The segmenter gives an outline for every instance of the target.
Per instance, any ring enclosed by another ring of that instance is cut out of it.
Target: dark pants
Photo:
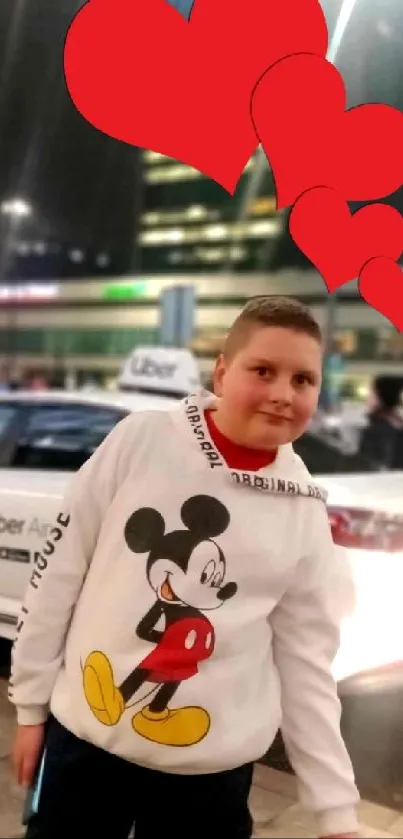
[[[71,839],[78,836],[87,839],[126,839],[134,823],[136,839],[163,839],[172,836],[178,839],[248,839],[252,836],[252,822],[248,807],[248,798],[252,780],[253,766],[249,764],[238,769],[207,775],[173,775],[141,768],[77,738],[53,719],[48,730],[45,765],[38,813],[32,817],[26,835],[26,839]]]

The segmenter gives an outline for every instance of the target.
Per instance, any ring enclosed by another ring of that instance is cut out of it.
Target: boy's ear
[[[223,382],[226,371],[226,362],[222,353],[221,353],[216,360],[213,377],[214,392],[216,396],[221,397],[223,392]]]

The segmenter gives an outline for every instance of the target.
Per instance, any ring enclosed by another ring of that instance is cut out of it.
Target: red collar
[[[271,452],[264,450],[257,450],[236,444],[230,440],[217,428],[212,417],[212,411],[208,410],[204,414],[210,435],[216,447],[230,468],[240,470],[255,471],[268,466],[273,463],[277,455],[277,451]]]

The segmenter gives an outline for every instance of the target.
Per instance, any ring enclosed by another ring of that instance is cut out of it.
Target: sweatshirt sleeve
[[[350,613],[354,599],[354,589],[347,556],[343,551],[334,547],[325,506],[310,500],[312,513],[308,539],[310,543],[307,553],[299,562],[293,583],[271,615],[274,655],[281,682],[283,715],[282,724],[283,739],[291,762],[296,773],[301,804],[317,816],[319,836],[357,832],[358,825],[356,808],[359,800],[352,766],[340,730],[341,707],[331,667],[339,649],[341,620]]]
[[[121,480],[125,430],[134,417],[130,416],[119,423],[75,475],[67,491],[61,511],[41,552],[37,554],[33,571],[21,612],[16,639],[13,646],[9,698],[16,707],[19,725],[32,725],[46,721],[53,687],[63,659],[65,641],[72,614],[89,567],[105,513],[112,501]]]

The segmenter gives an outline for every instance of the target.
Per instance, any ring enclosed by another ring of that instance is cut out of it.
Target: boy
[[[136,413],[119,424],[74,478],[62,513],[39,559],[27,595],[13,657],[10,699],[17,706],[18,720],[14,759],[19,781],[30,782],[44,743],[44,723],[48,723],[39,807],[28,828],[28,839],[80,835],[126,838],[134,821],[136,839],[154,839],[167,831],[176,837],[249,839],[253,832],[248,806],[253,763],[268,750],[280,725],[300,783],[301,801],[317,815],[319,836],[355,836],[358,796],[349,759],[340,734],[340,708],[330,666],[339,644],[340,596],[349,576],[334,552],[323,494],[289,444],[303,433],[316,409],[321,380],[322,350],[320,329],[305,306],[286,297],[253,298],[231,327],[214,376],[216,397],[205,392],[192,395],[174,411]]]

